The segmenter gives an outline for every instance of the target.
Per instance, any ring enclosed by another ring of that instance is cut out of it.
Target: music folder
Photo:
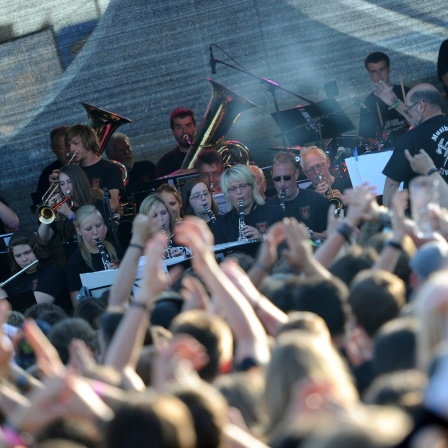
[[[299,106],[279,112],[284,129],[286,138],[291,146],[301,146],[311,142],[316,142],[317,138],[316,126],[319,126],[323,139],[332,138],[349,131],[355,129],[355,126],[334,98],[328,98],[310,105],[303,106]],[[270,114],[280,128],[280,121],[277,111]]]

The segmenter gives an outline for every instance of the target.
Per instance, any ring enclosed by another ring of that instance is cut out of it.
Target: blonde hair
[[[316,153],[320,156],[321,156],[323,160],[327,161],[327,154],[320,148],[316,146],[311,146],[303,148],[302,148],[300,152],[300,165],[303,170],[305,170],[304,164],[303,161],[306,155],[310,153]]]
[[[103,218],[100,212],[92,205],[86,205],[81,207],[76,211],[74,223],[75,228],[80,229],[87,219],[95,215],[99,216],[103,224],[104,224]],[[94,270],[93,262],[91,254],[88,249],[81,234],[77,233],[78,245],[84,260],[89,267]],[[116,251],[113,245],[105,239],[102,243],[112,262],[116,262],[119,261]]]
[[[227,202],[228,210],[231,210],[233,206],[232,206],[230,198],[228,191],[229,184],[232,182],[240,182],[249,184],[251,186],[252,190],[253,197],[256,204],[261,205],[265,204],[265,202],[258,191],[258,188],[255,176],[252,172],[247,165],[236,165],[230,168],[229,168],[221,175],[220,182],[221,189]]]
[[[139,209],[139,213],[146,215],[150,213],[151,209],[159,204],[163,204],[168,212],[170,221],[170,234],[172,235],[174,231],[174,226],[176,222],[174,215],[171,209],[167,203],[163,198],[163,197],[156,193],[152,193],[143,200],[141,204]]]

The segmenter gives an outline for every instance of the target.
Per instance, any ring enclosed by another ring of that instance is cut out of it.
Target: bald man
[[[410,90],[406,96],[404,113],[408,116],[408,120],[412,125],[413,129],[401,136],[396,142],[393,153],[383,172],[386,177],[383,196],[383,205],[390,207],[393,194],[398,190],[400,182],[404,182],[404,188],[408,187],[410,180],[418,174],[413,171],[404,151],[408,149],[411,156],[417,155],[420,149],[424,149],[431,158],[445,181],[448,181],[448,118],[442,112],[442,100],[440,92],[430,84],[423,83],[417,85]]]

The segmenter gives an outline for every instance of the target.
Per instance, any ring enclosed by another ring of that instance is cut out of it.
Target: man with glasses
[[[227,202],[229,211],[218,219],[213,225],[211,229],[215,238],[215,244],[220,244],[238,241],[263,241],[267,230],[274,222],[281,221],[286,215],[280,206],[265,204],[258,190],[255,177],[252,173],[247,165],[236,165],[224,171],[221,177],[221,188]],[[240,209],[240,200],[242,203],[242,209]]]
[[[328,200],[322,195],[310,190],[300,189],[297,184],[299,175],[299,171],[296,165],[295,157],[292,153],[280,152],[273,158],[272,169],[272,177],[277,194],[268,200],[268,204],[284,207],[285,212],[287,217],[295,217],[299,222],[303,222],[308,228],[313,239],[320,239],[326,235],[322,233],[326,230],[328,209],[330,204]]]
[[[375,85],[375,90],[362,103],[366,106],[360,109],[359,135],[368,139],[372,144],[376,144],[379,138],[384,138],[383,133],[388,134],[391,145],[406,125],[405,119],[402,114],[403,108],[402,103],[404,100],[401,86],[393,84],[390,79],[390,59],[384,52],[375,52],[368,55],[364,62],[365,67]],[[389,89],[395,100],[392,102],[385,102],[382,96],[377,93],[377,84],[380,84],[382,89]],[[409,87],[403,86],[405,93],[409,91]]]
[[[218,151],[214,149],[202,149],[196,159],[195,166],[201,180],[209,186],[214,194],[221,193],[220,180],[221,176],[224,171],[224,163],[222,158]]]
[[[412,88],[406,96],[404,113],[408,115],[413,128],[398,139],[395,145],[393,153],[383,171],[386,178],[383,196],[383,204],[389,207],[394,194],[398,189],[400,183],[404,181],[404,188],[408,188],[410,180],[418,174],[413,171],[404,151],[409,150],[409,155],[413,157],[419,154],[420,149],[424,149],[434,162],[435,167],[429,170],[425,175],[429,176],[438,171],[444,179],[448,181],[448,118],[442,112],[442,98],[440,93],[432,84],[421,83]]]

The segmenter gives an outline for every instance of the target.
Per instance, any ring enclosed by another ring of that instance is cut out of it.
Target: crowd
[[[189,178],[179,189],[161,179],[156,190],[144,198],[132,219],[128,240],[120,239],[116,219],[124,216],[122,203],[153,176],[165,176],[178,171],[196,133],[196,121],[193,112],[182,107],[171,114],[170,121],[177,146],[156,165],[134,163],[131,143],[125,134],[116,133],[104,149],[94,131],[86,125],[58,128],[51,134],[53,150],[59,160],[45,169],[39,182],[38,198],[54,185],[48,204],[38,210],[38,230],[19,229],[19,218],[1,197],[0,214],[4,232],[13,231],[7,244],[11,274],[22,273],[0,286],[0,445],[6,447],[86,447],[99,448],[180,447],[275,447],[373,447],[442,447],[448,445],[447,347],[448,199],[444,170],[448,123],[442,112],[443,98],[433,85],[395,88],[389,80],[390,60],[384,53],[372,53],[364,63],[376,87],[367,100],[373,122],[363,115],[361,131],[373,142],[398,127],[393,156],[385,168],[384,206],[379,204],[377,191],[366,183],[354,188],[336,160],[316,145],[302,149],[299,167],[290,151],[275,154],[270,171],[273,189],[267,192],[265,172],[254,164],[226,166],[218,151],[208,148],[196,156],[197,177]],[[418,175],[435,184],[440,204],[423,204],[430,228],[423,229],[407,188]],[[114,283],[98,298],[83,286],[82,274],[114,269]],[[234,248],[222,261],[215,256],[216,244]],[[300,173],[309,181],[308,189],[298,187]],[[398,191],[398,183],[405,182],[405,190]],[[109,161],[100,158],[105,148]]]

